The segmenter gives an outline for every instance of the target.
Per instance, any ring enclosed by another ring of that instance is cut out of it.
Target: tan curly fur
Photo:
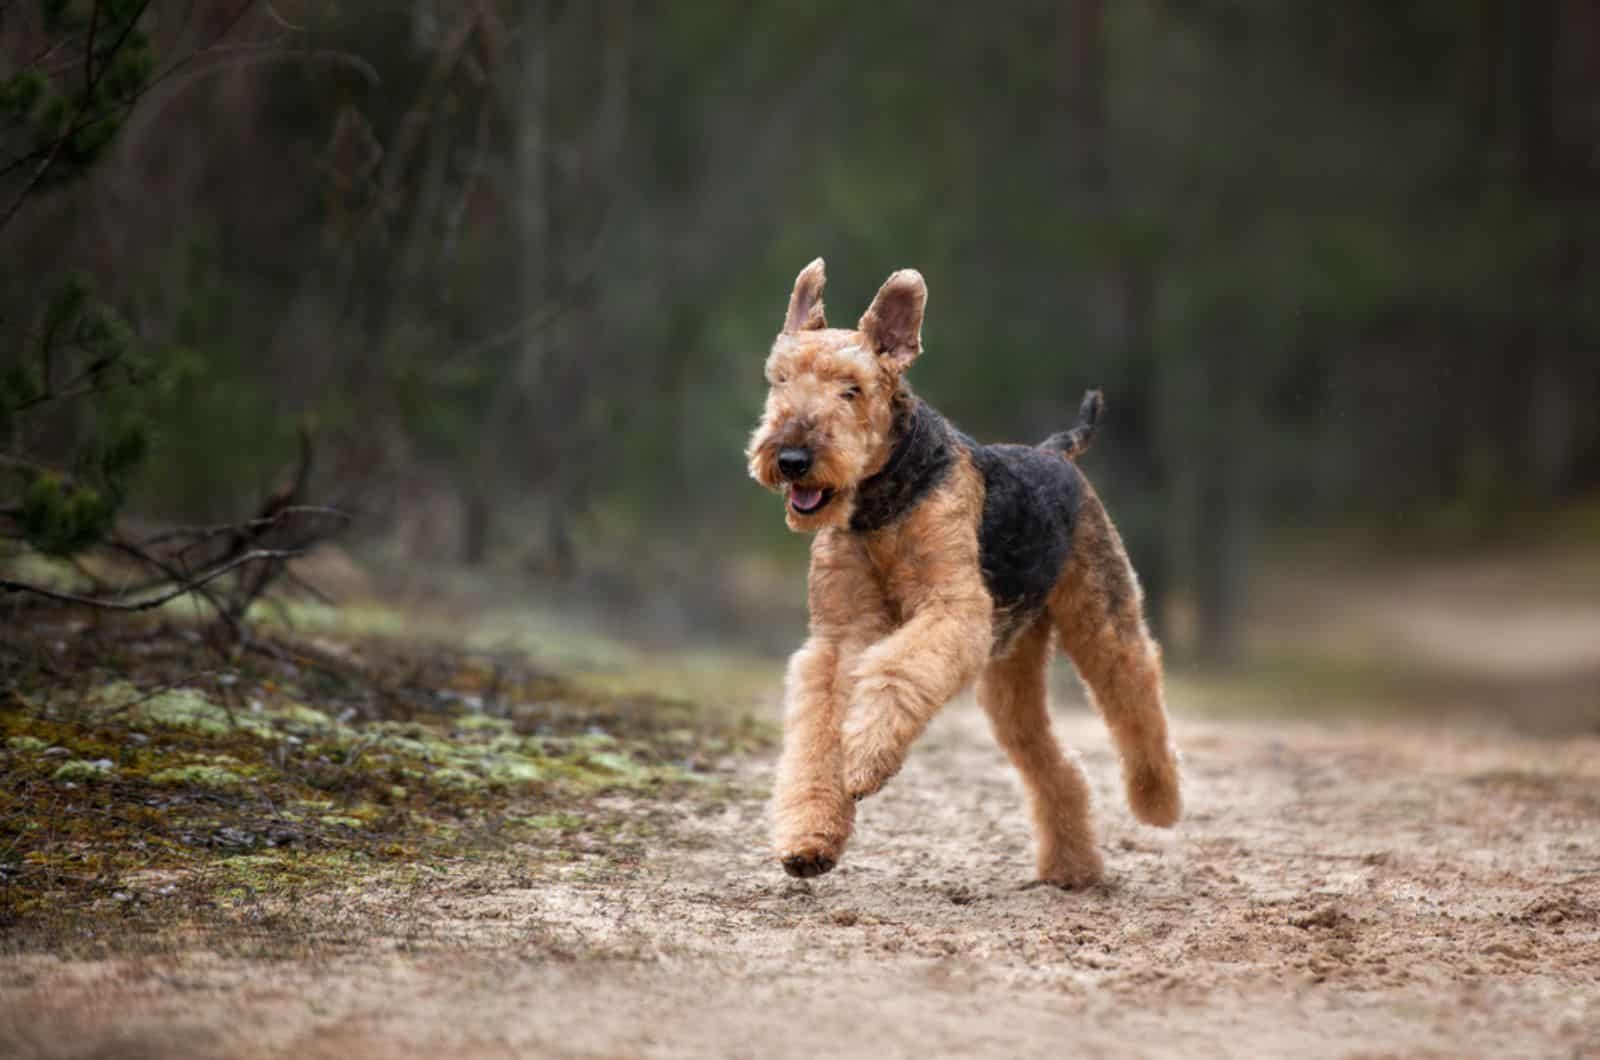
[[[810,877],[832,869],[850,839],[857,801],[878,791],[901,767],[911,745],[940,707],[974,681],[998,741],[1024,780],[1038,844],[1037,879],[1065,887],[1098,881],[1103,865],[1093,837],[1088,786],[1080,769],[1061,749],[1051,731],[1045,678],[1053,642],[1060,641],[1102,713],[1119,751],[1130,806],[1146,823],[1170,827],[1180,816],[1179,775],[1163,702],[1159,648],[1145,625],[1140,588],[1116,531],[1087,481],[1081,483],[1066,560],[1040,612],[996,641],[997,606],[983,568],[980,535],[988,487],[971,449],[959,444],[934,484],[889,525],[864,529],[851,520],[862,485],[886,469],[916,400],[903,376],[919,355],[927,286],[914,269],[892,274],[854,329],[827,328],[822,300],[825,267],[819,258],[800,272],[765,368],[769,388],[764,413],[746,452],[752,477],[784,497],[789,528],[814,533],[808,582],[809,638],[789,662],[783,743],[774,795],[774,850],[788,873]],[[1091,424],[1057,458],[1068,461],[1086,446]]]

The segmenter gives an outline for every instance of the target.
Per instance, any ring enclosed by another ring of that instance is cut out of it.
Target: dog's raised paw
[[[901,762],[893,756],[883,753],[870,757],[856,751],[847,745],[846,749],[845,786],[852,799],[857,802],[878,793],[899,770]]]
[[[788,875],[799,878],[810,878],[822,875],[832,870],[837,862],[834,858],[820,853],[789,853],[782,856],[782,865]]]
[[[898,770],[898,766],[892,771],[887,770],[877,773],[863,772],[847,779],[846,787],[853,801],[858,803],[868,797],[878,794],[894,776]]]

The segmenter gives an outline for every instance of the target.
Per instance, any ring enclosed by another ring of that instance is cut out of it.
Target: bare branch
[[[92,384],[73,390],[46,393],[18,404],[9,411],[14,414],[19,414],[45,404],[101,394],[117,389],[120,384]]]
[[[61,592],[22,582],[0,578],[0,593],[23,592],[59,602],[118,612],[138,612],[150,610],[186,594],[192,593],[234,570],[251,563],[287,560],[303,555],[306,549],[255,549],[230,559],[160,595],[141,601],[119,601]]]
[[[290,22],[279,13],[271,0],[262,0],[262,9],[268,18],[283,29],[294,32],[303,31],[304,27]]]
[[[233,523],[173,527],[138,540],[138,546],[149,547],[170,541],[190,538],[201,541],[217,537],[235,535],[245,532],[257,532],[274,526],[296,516],[308,515],[332,518],[347,524],[352,519],[348,512],[336,508],[313,505],[290,505],[278,509],[271,515]]]
[[[109,542],[112,548],[154,568],[166,576],[130,591],[142,592],[151,590],[164,583],[181,583],[190,578],[188,571],[168,563],[134,545],[119,541]],[[236,639],[242,639],[244,632],[210,586],[198,586],[191,591],[207,603],[225,622]]]
[[[85,99],[88,99],[95,85],[95,78],[93,68],[94,47],[101,5],[100,0],[94,0],[91,12],[83,59]]]
[[[64,478],[70,478],[65,471],[19,456],[0,452],[0,469],[7,469],[19,471],[31,474],[51,474],[60,476]]]

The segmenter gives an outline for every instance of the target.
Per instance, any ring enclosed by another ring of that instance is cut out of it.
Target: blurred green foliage
[[[156,447],[138,486],[163,513],[201,518],[232,510],[288,457],[293,419],[318,415],[330,490],[363,510],[369,530],[427,554],[476,562],[499,553],[555,570],[611,552],[626,566],[668,562],[634,547],[697,541],[799,557],[770,500],[744,478],[742,448],[761,404],[760,364],[797,269],[819,253],[829,260],[829,320],[851,325],[888,271],[913,264],[929,278],[928,353],[913,372],[918,389],[980,438],[1038,438],[1067,424],[1085,387],[1104,387],[1109,413],[1086,466],[1111,504],[1155,603],[1191,596],[1206,628],[1229,629],[1261,530],[1359,522],[1466,540],[1513,531],[1528,510],[1569,504],[1600,489],[1600,73],[1596,14],[1569,0],[1319,4],[1306,0],[1023,0],[997,7],[814,4],[304,3],[253,11],[239,32],[272,61],[210,62],[123,145],[115,187],[67,189],[73,206],[11,237],[96,273],[170,377],[146,426]],[[71,3],[54,26],[82,48],[86,14],[133,42],[88,92],[79,77],[0,67],[0,105],[34,129],[54,99],[102,132],[152,62],[235,9],[154,2],[135,24],[136,5]],[[35,150],[31,132],[6,134],[8,158]]]
[[[13,514],[20,539],[46,555],[69,556],[97,542],[110,530],[148,447],[151,418],[113,392],[145,383],[151,372],[130,325],[110,304],[94,299],[89,279],[72,273],[44,299],[29,326],[17,330],[0,381],[0,462],[0,500],[15,499]],[[29,202],[83,176],[104,153],[154,71],[149,39],[138,26],[148,4],[139,0],[97,0],[91,3],[41,0],[34,13],[46,47],[17,69],[0,69],[0,126],[6,151],[3,173],[24,173],[24,182],[14,190],[0,226],[10,223]],[[42,434],[55,462],[35,461],[32,449]]]
[[[149,82],[155,66],[150,41],[138,24],[149,5],[148,0],[38,0],[39,26],[49,44],[38,60],[0,77],[0,121],[13,128],[20,126],[34,156],[50,164],[39,167],[37,183],[44,185],[75,180],[105,152],[127,115],[129,107]],[[49,62],[71,52],[62,45],[81,40],[82,57],[64,77],[58,72],[66,66]]]
[[[148,379],[148,362],[140,356],[127,323],[109,307],[94,300],[87,280],[78,275],[68,279],[44,305],[35,336],[13,366],[0,377],[0,436],[11,439],[10,447],[0,451],[0,465],[11,479],[0,495],[19,498],[15,513],[23,541],[47,555],[69,556],[96,542],[109,530],[147,453],[150,418],[124,399],[111,396],[118,387],[138,387]],[[71,469],[63,471],[27,458],[25,442],[33,435],[35,418],[50,420],[69,431],[72,441],[64,447]],[[96,413],[77,424],[62,423],[62,405],[101,397]]]

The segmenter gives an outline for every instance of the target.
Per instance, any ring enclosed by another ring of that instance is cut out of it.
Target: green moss
[[[536,760],[519,755],[506,754],[494,757],[488,764],[485,770],[485,776],[492,783],[507,786],[512,786],[535,783],[543,779],[545,772]]]
[[[638,762],[628,754],[609,751],[600,751],[586,755],[586,763],[592,767],[613,774],[627,781],[638,782],[651,778],[651,770]]]
[[[510,719],[495,717],[479,714],[471,714],[457,717],[454,724],[456,729],[465,733],[488,732],[509,732],[513,724]]]
[[[471,791],[483,789],[487,786],[481,777],[467,770],[453,767],[446,767],[435,770],[426,776],[430,786],[442,791]]]
[[[289,703],[268,709],[265,716],[272,725],[296,735],[309,735],[354,738],[355,731],[321,711],[299,703]]]
[[[218,765],[206,763],[195,763],[187,765],[167,768],[151,774],[148,779],[153,784],[165,786],[188,786],[221,790],[237,789],[245,784],[245,778],[232,770]]]
[[[112,765],[109,760],[100,759],[95,761],[77,760],[67,761],[57,768],[52,775],[53,780],[67,782],[92,782],[109,778],[112,774]]]
[[[520,753],[527,749],[530,745],[528,741],[511,733],[496,736],[485,745],[485,750],[491,753]]]
[[[518,819],[516,823],[533,830],[553,830],[569,835],[583,830],[585,823],[584,818],[576,814],[564,812],[529,816]]]
[[[426,762],[442,763],[449,760],[455,748],[433,730],[419,722],[380,721],[364,726],[363,732],[376,748],[400,754]]]
[[[96,716],[105,720],[122,717],[135,728],[161,728],[184,731],[203,736],[218,737],[241,733],[271,740],[280,739],[279,735],[268,722],[245,711],[231,711],[191,689],[171,689],[152,696],[139,691],[127,682],[117,682],[97,689],[88,698],[88,704]]]
[[[217,685],[149,693],[180,675],[219,666],[196,642],[170,637],[157,652],[72,660],[78,684],[57,688],[53,671],[13,690],[1,715],[0,862],[8,871],[0,896],[0,952],[93,945],[135,949],[158,944],[164,928],[218,930],[225,940],[248,909],[250,945],[300,945],[308,937],[337,937],[305,930],[305,896],[359,887],[412,886],[458,865],[488,866],[505,857],[519,880],[548,866],[593,858],[592,836],[635,858],[641,831],[595,795],[619,790],[688,792],[675,762],[740,752],[752,741],[688,700],[606,691],[545,665],[527,667],[450,647],[434,649],[419,669],[415,645],[343,644],[386,688],[407,689],[404,696],[374,695],[372,683],[308,665],[245,655],[229,663]],[[510,718],[461,712],[464,697],[485,697],[493,684]],[[135,895],[134,901],[108,901],[111,887]],[[127,674],[127,680],[105,683],[107,671]]]

